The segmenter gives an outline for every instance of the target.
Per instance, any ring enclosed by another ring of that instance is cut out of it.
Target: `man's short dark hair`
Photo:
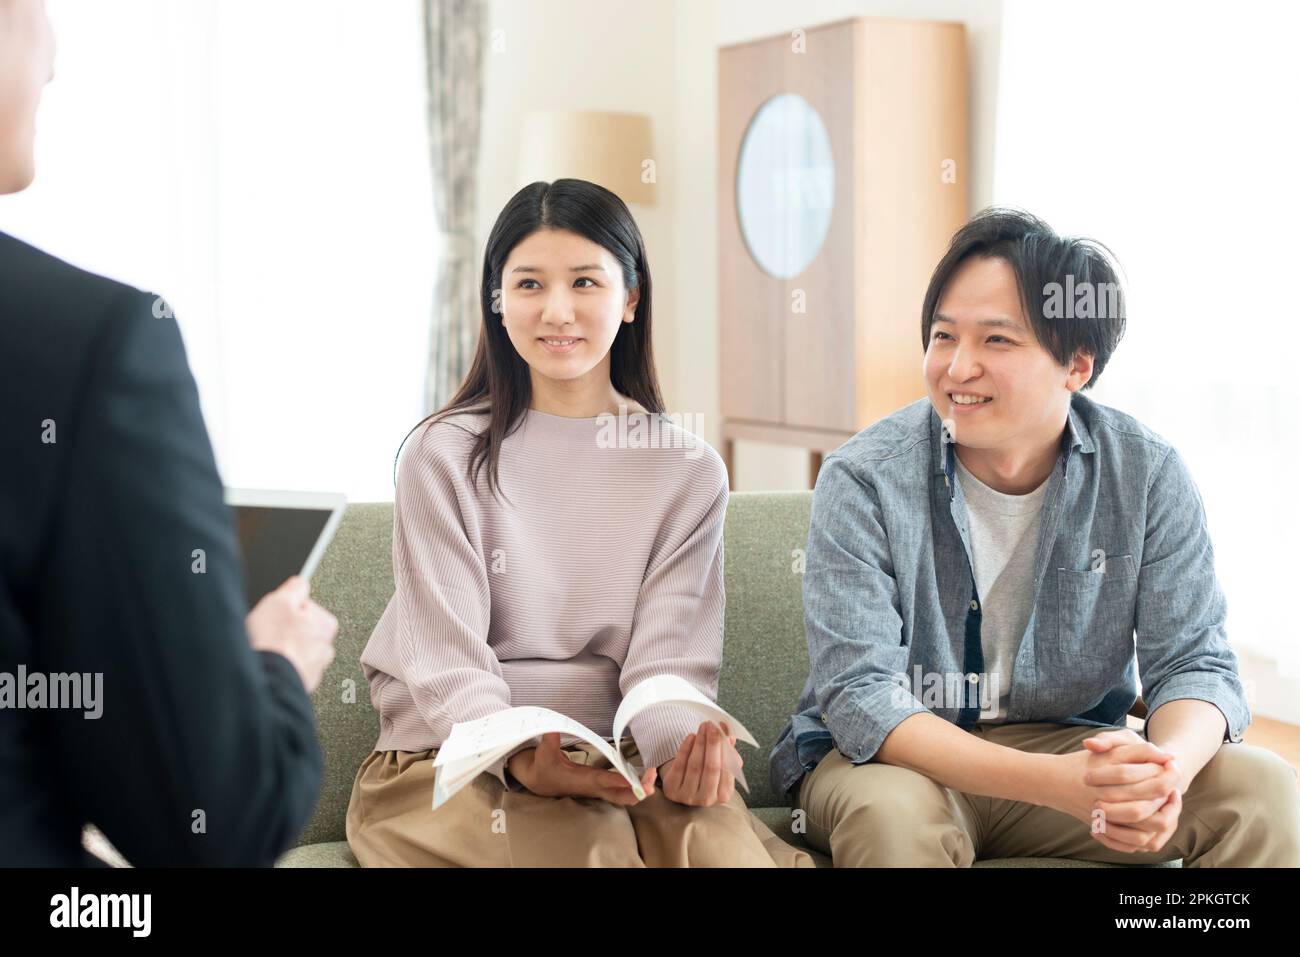
[[[1044,221],[1022,210],[992,207],[981,211],[956,233],[932,275],[922,308],[922,346],[927,349],[934,315],[947,284],[960,265],[970,257],[995,258],[1008,262],[1016,276],[1024,311],[1040,344],[1063,366],[1067,366],[1079,349],[1093,357],[1092,375],[1082,388],[1087,390],[1097,380],[1121,340],[1125,327],[1125,300],[1114,257],[1104,245],[1090,239],[1058,236]]]

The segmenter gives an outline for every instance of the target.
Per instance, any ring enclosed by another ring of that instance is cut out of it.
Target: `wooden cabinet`
[[[967,38],[962,24],[858,18],[719,49],[719,294],[724,458],[731,470],[734,442],[740,438],[809,448],[814,478],[822,456],[871,423],[923,395],[920,310],[926,285],[951,236],[968,218]]]

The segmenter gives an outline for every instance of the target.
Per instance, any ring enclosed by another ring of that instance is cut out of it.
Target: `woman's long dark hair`
[[[627,290],[641,289],[632,323],[621,322],[610,351],[612,387],[655,414],[665,411],[653,360],[651,340],[651,280],[643,239],[629,210],[619,196],[600,186],[581,179],[559,179],[551,183],[535,182],[518,191],[502,210],[487,240],[480,289],[482,323],[473,361],[464,381],[449,402],[410,431],[460,411],[490,411],[490,425],[477,437],[466,467],[471,486],[486,463],[489,488],[495,496],[499,488],[498,467],[502,441],[517,428],[531,402],[531,381],[528,363],[517,353],[500,318],[503,268],[511,251],[538,228],[566,229],[604,247],[620,265]]]

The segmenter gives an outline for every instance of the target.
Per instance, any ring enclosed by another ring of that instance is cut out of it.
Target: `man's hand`
[[[618,805],[634,805],[639,802],[633,790],[621,773],[611,769],[598,769],[572,761],[559,747],[560,733],[554,732],[543,735],[542,744],[516,753],[506,762],[510,773],[529,791],[540,796],[555,797],[588,797],[599,798]],[[641,782],[647,797],[653,794],[657,770],[652,767],[646,770]]]
[[[1092,826],[1095,808],[1104,812],[1105,833],[1091,832],[1094,839],[1111,849],[1131,853],[1156,849],[1152,844],[1152,838],[1168,829],[1170,791],[1177,791],[1182,773],[1174,757],[1130,730],[1105,731],[1089,739],[1093,744],[1082,750],[1062,755],[1053,755],[1052,771],[1047,782],[1046,804]],[[1156,818],[1157,832],[1131,826],[1155,815],[1163,815]],[[1181,810],[1181,794],[1173,806]],[[1161,847],[1168,838],[1167,833],[1160,842]],[[1112,809],[1119,819],[1111,820]]]
[[[339,626],[335,617],[310,599],[308,581],[298,576],[293,576],[277,589],[263,597],[246,617],[246,627],[252,647],[257,650],[280,653],[294,665],[308,693],[313,693],[335,655],[334,640]]]
[[[661,767],[663,790],[666,797],[680,804],[705,807],[727,803],[734,792],[734,777],[725,769],[724,748],[735,752],[736,735],[731,734],[724,723],[721,729],[714,722],[703,722],[696,733],[687,736],[679,747],[678,753]],[[735,760],[743,765],[743,760],[735,753]]]
[[[1164,798],[1129,800],[1100,800],[1094,805],[1104,813],[1105,834],[1093,833],[1094,838],[1108,837],[1125,845],[1116,849],[1156,852],[1162,849],[1177,829],[1182,807],[1181,796],[1184,789],[1183,771],[1175,756],[1165,751],[1169,758],[1164,763],[1164,769],[1177,772],[1172,789]],[[1109,754],[1141,737],[1131,730],[1118,732],[1104,732],[1084,740],[1083,744],[1092,754]],[[1104,772],[1098,771],[1089,773],[1099,777]],[[1108,846],[1114,845],[1101,841]]]

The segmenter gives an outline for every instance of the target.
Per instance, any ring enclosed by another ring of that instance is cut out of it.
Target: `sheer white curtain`
[[[420,0],[391,0],[362,7],[338,0],[47,0],[58,41],[57,70],[38,117],[38,177],[30,191],[0,200],[0,228],[86,268],[159,292],[169,300],[181,325],[223,478],[229,485],[345,491],[353,500],[392,498],[392,459],[402,438],[421,415],[436,246],[429,181]]]
[[[1129,296],[1127,336],[1093,392],[1098,401],[1128,411],[1174,444],[1189,464],[1205,502],[1219,576],[1228,598],[1228,631],[1234,647],[1269,663],[1277,680],[1260,692],[1259,711],[1282,712],[1284,689],[1300,690],[1296,615],[1286,606],[1296,598],[1295,556],[1300,530],[1292,493],[1297,475],[1295,366],[1298,302],[1294,289],[1300,218],[1300,187],[1294,167],[1300,148],[1296,116],[1300,71],[1293,44],[1300,31],[1300,9],[1281,3],[1054,2],[1007,0],[1003,12],[1002,67],[996,151],[995,202],[1028,208],[1062,232],[1089,235],[1112,247],[1127,272]]]

